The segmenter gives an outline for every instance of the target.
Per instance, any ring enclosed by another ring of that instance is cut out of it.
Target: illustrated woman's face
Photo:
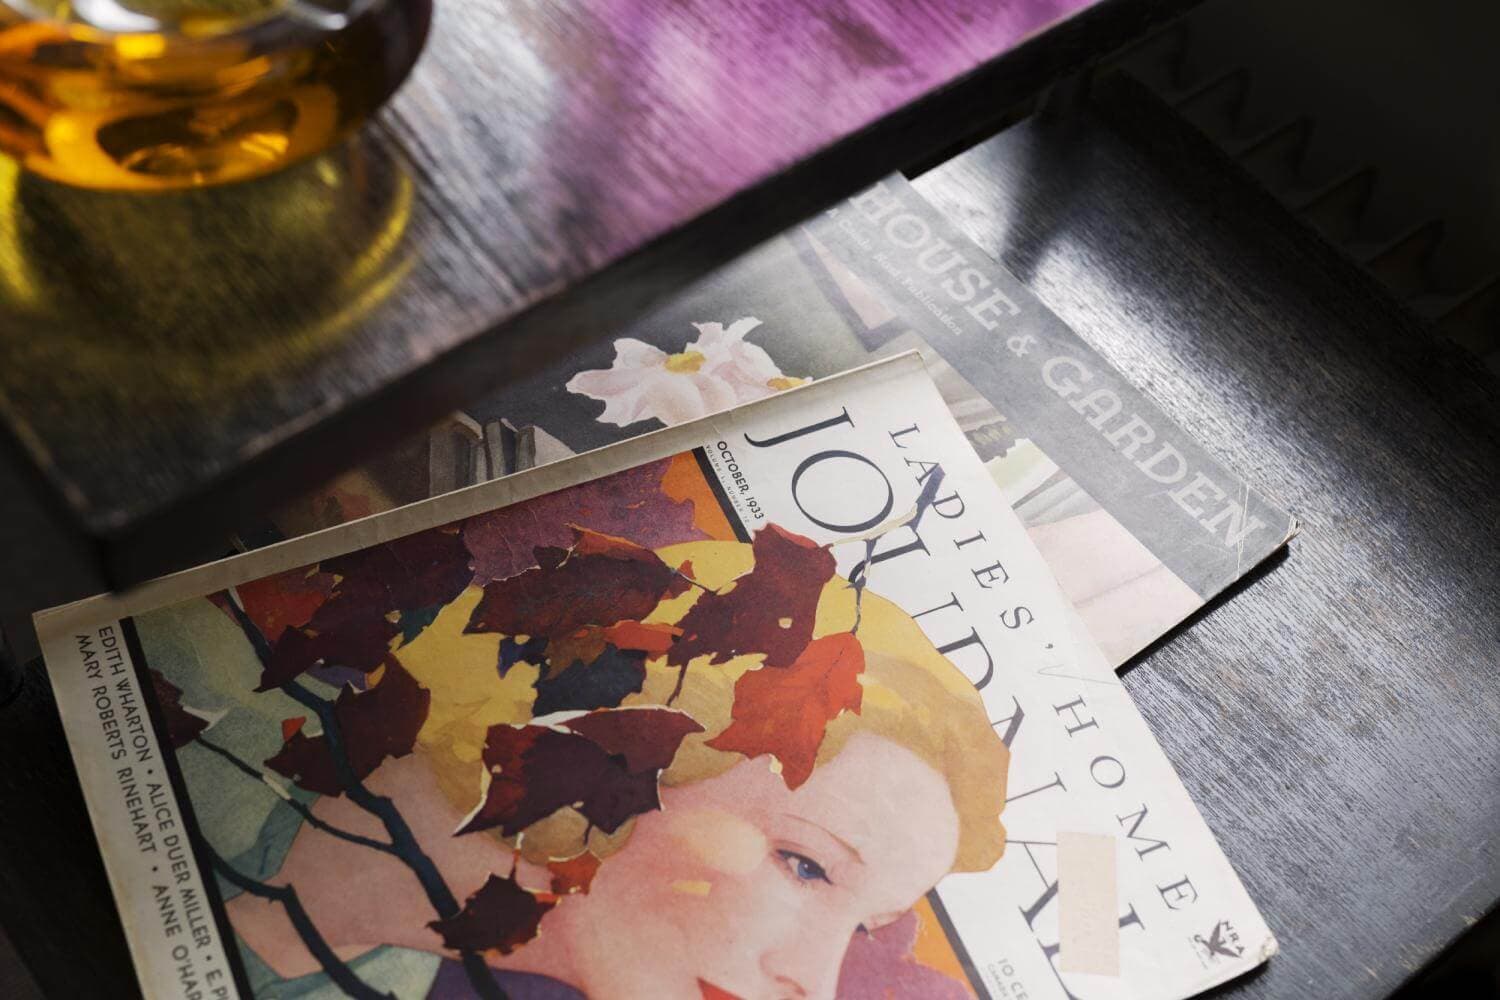
[[[744,761],[719,777],[682,787],[662,789],[662,810],[641,816],[625,847],[601,866],[588,895],[571,899],[551,916],[542,933],[554,933],[553,920],[566,923],[576,984],[594,1000],[641,997],[692,1000],[729,993],[744,1000],[832,997],[850,936],[898,918],[951,869],[958,841],[958,821],[944,777],[910,751],[882,737],[858,733],[802,786],[790,792],[765,757]]]

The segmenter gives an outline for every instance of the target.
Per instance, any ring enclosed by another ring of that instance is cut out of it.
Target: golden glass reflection
[[[161,0],[0,0],[0,149],[39,174],[71,185],[110,190],[167,190],[241,180],[267,173],[322,151],[373,113],[396,89],[417,58],[432,14],[429,0]]]
[[[415,259],[411,226],[416,198],[411,175],[391,154],[372,141],[357,140],[294,168],[248,184],[179,192],[145,199],[51,185],[0,159],[0,306],[9,321],[0,331],[0,355],[8,359],[0,379],[0,397],[30,396],[26,373],[48,373],[53,402],[30,401],[27,406],[73,406],[85,395],[106,395],[141,416],[197,406],[211,413],[245,391],[274,391],[278,374],[301,369],[338,344],[400,283]]]

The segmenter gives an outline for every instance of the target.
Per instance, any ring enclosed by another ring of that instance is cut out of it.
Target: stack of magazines
[[[36,626],[144,994],[152,998],[848,998],[1160,1000],[1188,997],[1258,967],[1277,943],[1114,671],[1286,542],[1295,521],[1221,465],[908,186],[893,177],[718,271],[630,327],[479,403],[239,535],[244,553],[136,589],[39,613]]]

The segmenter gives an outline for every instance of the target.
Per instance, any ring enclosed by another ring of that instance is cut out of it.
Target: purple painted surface
[[[533,107],[540,141],[513,165],[515,181],[523,193],[558,186],[579,196],[608,195],[587,208],[602,236],[584,266],[597,266],[754,183],[959,76],[1095,0],[882,0],[743,2],[688,0],[667,6],[655,0],[573,4],[565,15],[546,2],[520,3],[504,14],[490,4],[458,4],[440,12],[434,56],[469,46],[457,36],[513,39],[537,57],[549,100]]]

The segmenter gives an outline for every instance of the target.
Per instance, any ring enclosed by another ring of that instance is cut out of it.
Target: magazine
[[[49,673],[143,990],[149,998],[324,996],[575,998],[1180,998],[1265,962],[1276,942],[1108,663],[1097,651],[914,352],[636,439],[35,616]]]
[[[1107,660],[1118,667],[1284,545],[1296,528],[1293,519],[1213,458],[1009,274],[963,236],[903,179],[895,176],[718,270],[630,326],[476,405],[281,512],[272,527],[243,536],[251,545],[313,530],[616,441],[909,349],[921,351],[966,435],[1022,520]]]

